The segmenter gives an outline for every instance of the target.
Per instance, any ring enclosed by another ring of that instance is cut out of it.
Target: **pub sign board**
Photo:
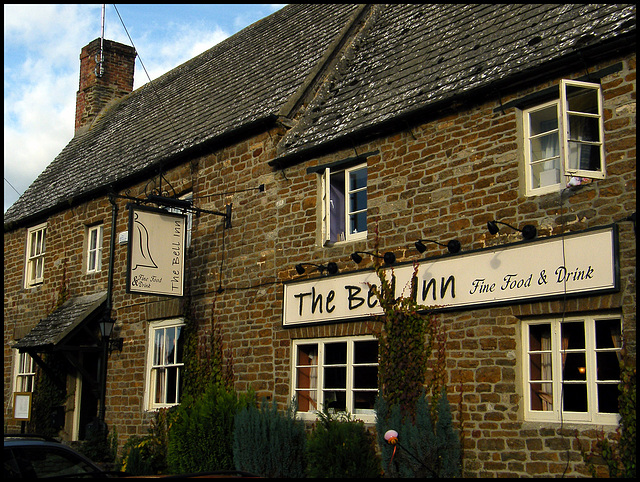
[[[617,291],[619,287],[619,270],[617,258],[617,228],[613,225],[605,228],[523,242],[437,258],[426,259],[418,263],[416,301],[423,306],[440,310],[473,308],[482,306]],[[381,314],[381,309],[372,287],[379,284],[377,274],[372,269],[336,276],[329,276],[284,284],[283,327],[291,327],[307,324],[346,321]],[[396,296],[409,296],[414,267],[412,263],[387,268],[387,280],[395,276]]]
[[[149,207],[136,205],[129,205],[129,244],[127,270],[127,292],[134,293],[174,296],[183,296],[184,288],[186,221],[186,215]]]

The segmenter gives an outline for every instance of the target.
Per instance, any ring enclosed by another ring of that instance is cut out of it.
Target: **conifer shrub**
[[[384,397],[379,397],[376,401],[376,429],[385,475],[391,477],[422,477],[451,478],[460,476],[460,443],[458,433],[453,427],[449,403],[444,390],[442,390],[435,411],[431,410],[425,391],[415,405],[415,418],[404,416],[401,409],[397,404],[390,407]],[[387,442],[384,437],[387,430],[394,430],[398,433],[397,442],[394,446]]]
[[[199,398],[185,397],[177,409],[175,418],[169,431],[169,438],[167,452],[168,472],[174,474],[223,470],[233,470],[234,466],[233,455],[233,434],[234,420],[236,413],[253,401],[253,394],[239,396],[236,392],[215,384],[207,388]]]
[[[319,420],[309,435],[307,445],[307,473],[308,477],[327,478],[377,478],[381,476],[380,460],[376,452],[374,436],[367,430],[362,421],[356,420],[347,415],[334,416],[328,413],[319,414]]]
[[[283,478],[304,477],[305,467],[305,451],[306,437],[304,424],[295,418],[295,409],[290,407],[284,412],[278,411],[275,401],[271,403],[263,400],[259,408],[253,404],[246,405],[236,414],[233,438],[233,455],[236,469],[269,478]]]

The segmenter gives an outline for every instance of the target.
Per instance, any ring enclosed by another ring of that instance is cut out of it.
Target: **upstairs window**
[[[560,84],[560,95],[558,99],[524,110],[523,117],[525,141],[526,188],[528,196],[555,192],[565,186],[569,177],[578,177],[594,179],[601,179],[605,177],[605,168],[603,138],[603,122],[601,92],[600,85],[578,81],[562,80]]]
[[[527,420],[562,422],[586,422],[602,424],[616,424],[618,420],[618,385],[620,381],[621,343],[621,321],[618,317],[604,316],[591,316],[543,321],[532,321],[525,324],[523,330],[525,398],[525,415]]]
[[[342,169],[325,168],[321,176],[322,214],[322,234],[324,244],[330,244],[345,241],[354,241],[367,238],[367,170],[366,163],[358,166]]]
[[[102,254],[103,232],[103,226],[101,225],[89,227],[87,231],[87,259],[86,263],[87,269],[87,273],[99,272],[101,270]]]
[[[25,273],[25,289],[43,282],[44,270],[45,242],[46,224],[42,224],[31,228],[27,230]]]

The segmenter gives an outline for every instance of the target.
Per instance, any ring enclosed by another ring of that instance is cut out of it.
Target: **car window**
[[[32,474],[37,478],[51,477],[78,476],[95,474],[95,469],[81,458],[70,452],[52,447],[28,447],[14,448],[14,453],[18,463],[21,468],[25,468],[24,472]]]

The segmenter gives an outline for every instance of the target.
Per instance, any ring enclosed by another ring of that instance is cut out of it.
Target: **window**
[[[548,321],[533,321],[525,323],[523,331],[525,396],[525,412],[527,420],[604,423],[618,423],[618,386],[620,375],[621,345],[621,319],[609,316],[571,318]]]
[[[88,227],[87,236],[87,273],[99,272],[101,269],[102,253],[103,231],[103,225]]]
[[[366,165],[358,165],[358,166],[337,170],[325,168],[322,178],[321,188],[322,192],[322,236],[325,244],[330,244],[342,241],[353,241],[366,238],[367,234],[367,170]]]
[[[25,289],[43,282],[45,246],[45,241],[46,223],[29,229],[28,228],[27,235],[25,274]]]
[[[147,405],[149,409],[155,409],[173,406],[180,402],[182,369],[184,365],[183,360],[183,346],[184,340],[182,320],[169,320],[150,324],[149,335],[147,384]]]
[[[565,177],[604,178],[605,172],[603,137],[603,117],[600,85],[586,82],[562,80],[560,84],[560,98],[523,111],[523,120],[525,139],[526,187],[528,196],[557,191],[567,183]]]
[[[350,412],[365,421],[374,421],[374,405],[378,390],[378,342],[375,338],[362,336],[354,338],[334,338],[318,340],[298,340],[293,343],[294,364],[293,369],[293,391],[297,404],[298,412],[302,418],[314,419],[316,411],[321,411],[325,408],[339,412]]]
[[[13,392],[32,392],[34,387],[35,375],[35,368],[33,359],[28,353],[21,353],[16,351],[14,370],[15,377],[14,388]]]

